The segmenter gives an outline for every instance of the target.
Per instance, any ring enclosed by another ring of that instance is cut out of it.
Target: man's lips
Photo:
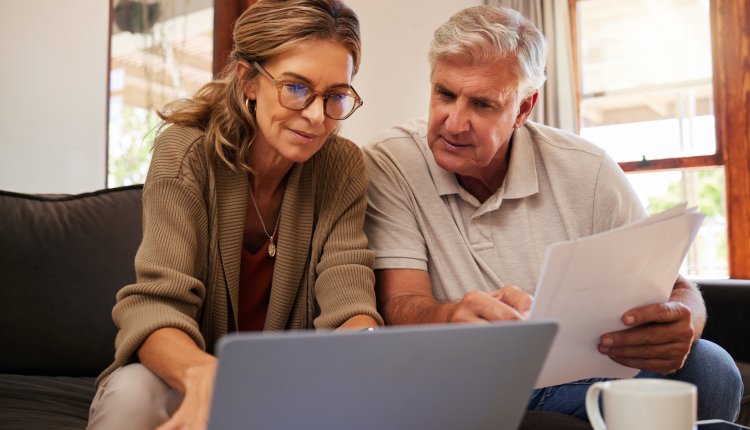
[[[442,139],[449,148],[454,149],[459,149],[466,148],[470,146],[470,144],[464,143],[459,141],[453,140],[444,136],[441,136]]]

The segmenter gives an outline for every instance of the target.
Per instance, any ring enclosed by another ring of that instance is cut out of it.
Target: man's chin
[[[453,155],[449,155],[445,154],[440,151],[433,151],[433,156],[437,165],[441,168],[451,173],[460,174],[461,168],[464,164],[463,160]]]

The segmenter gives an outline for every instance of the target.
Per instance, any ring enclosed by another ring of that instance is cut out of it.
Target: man
[[[514,10],[480,6],[460,11],[435,32],[429,56],[431,67],[431,96],[428,122],[416,120],[378,136],[364,151],[371,180],[366,230],[376,254],[377,297],[387,324],[466,322],[524,319],[528,313],[545,250],[549,244],[606,231],[646,216],[644,211],[621,169],[601,149],[572,134],[527,121],[543,84],[547,47],[542,34]],[[699,339],[705,322],[705,306],[696,286],[678,277],[668,302],[629,310],[621,318],[627,330],[603,334],[597,349],[620,364],[640,369],[639,377],[668,377],[696,383],[699,391],[698,417],[733,420],[738,412],[742,388],[738,371],[728,354],[715,344]],[[592,380],[535,390],[529,405],[530,410],[548,410],[585,418],[584,395]]]

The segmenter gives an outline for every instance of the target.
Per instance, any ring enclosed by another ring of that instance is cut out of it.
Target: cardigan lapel
[[[265,325],[265,330],[282,330],[286,328],[289,318],[300,288],[308,259],[314,219],[314,201],[312,163],[295,164],[290,174],[283,201],[279,230],[277,253],[272,281],[272,287]],[[306,290],[303,294],[301,306],[306,307],[307,296],[312,293]]]
[[[242,172],[233,172],[221,163],[218,163],[216,179],[217,211],[219,235],[218,246],[226,284],[233,313],[235,328],[238,309],[239,280],[241,263],[241,251],[246,213],[248,190],[247,175]]]

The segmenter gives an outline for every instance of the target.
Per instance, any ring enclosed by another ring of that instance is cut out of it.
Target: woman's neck
[[[247,161],[252,170],[250,176],[250,185],[255,196],[266,196],[275,194],[276,192],[284,189],[286,178],[294,163],[284,158],[276,151],[271,147],[256,141],[251,147],[248,152]]]

